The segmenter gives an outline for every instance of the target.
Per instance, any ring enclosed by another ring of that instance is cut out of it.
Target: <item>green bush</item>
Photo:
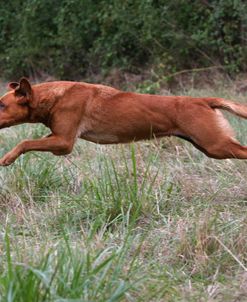
[[[1,75],[8,78],[18,77],[22,75],[39,75],[45,72],[61,78],[78,78],[90,72],[100,73],[114,67],[121,68],[137,72],[150,65],[160,65],[164,73],[186,68],[203,67],[215,65],[224,65],[229,72],[242,71],[246,70],[247,49],[246,45],[247,5],[244,0],[214,0],[210,1],[174,0],[128,0],[124,1],[108,0],[56,0],[52,1],[44,0],[28,0],[23,3],[19,0],[13,0],[9,2],[2,2],[0,6],[0,63]]]

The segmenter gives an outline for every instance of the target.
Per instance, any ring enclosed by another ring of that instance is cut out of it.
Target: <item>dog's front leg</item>
[[[64,155],[68,154],[72,151],[74,143],[74,140],[68,139],[64,137],[52,135],[47,137],[39,139],[33,140],[27,140],[23,141],[20,143],[9,152],[0,159],[0,166],[5,166],[9,165],[15,161],[20,155],[25,153],[29,151],[47,151],[51,152],[56,155]]]

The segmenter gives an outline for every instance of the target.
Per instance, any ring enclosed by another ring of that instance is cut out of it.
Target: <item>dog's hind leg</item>
[[[190,142],[198,149],[204,153],[209,157],[217,159],[225,159],[230,158],[243,159],[247,159],[247,147],[243,146],[235,139],[233,130],[231,128],[228,122],[220,111],[216,110],[202,110],[201,115],[191,119],[191,124],[184,124],[180,127],[181,135],[176,135],[185,139]]]
[[[229,158],[242,159],[247,159],[247,148],[246,146],[242,146],[239,142],[235,140],[230,139],[223,142],[219,144],[215,144],[209,147],[204,148],[200,146],[199,147],[195,145],[195,146],[203,152],[209,157],[217,159],[225,159]]]

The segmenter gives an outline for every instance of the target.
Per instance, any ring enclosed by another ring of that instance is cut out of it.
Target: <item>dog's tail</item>
[[[247,119],[247,105],[245,105],[238,103],[232,102],[232,101],[221,98],[208,98],[204,99],[206,100],[208,104],[211,108],[227,110],[228,111],[239,116]]]

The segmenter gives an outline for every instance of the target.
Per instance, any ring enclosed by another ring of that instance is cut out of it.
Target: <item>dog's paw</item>
[[[4,159],[0,159],[0,166],[7,166],[11,164],[12,162],[13,164],[13,161],[9,161],[9,160],[2,158]]]
[[[7,166],[11,164],[16,160],[16,156],[14,156],[10,153],[7,153],[5,156],[0,159],[0,166]]]

